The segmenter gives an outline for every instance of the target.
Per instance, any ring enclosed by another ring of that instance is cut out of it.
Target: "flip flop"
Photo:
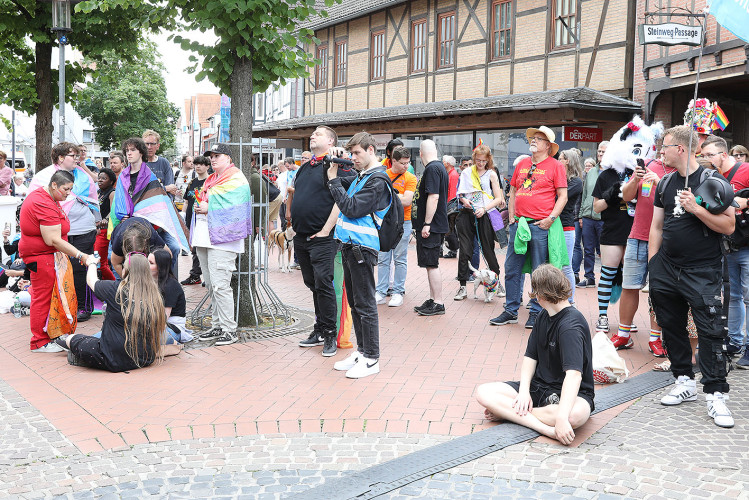
[[[668,360],[666,360],[662,362],[654,365],[652,369],[654,371],[663,372],[667,372],[671,371],[671,362]]]

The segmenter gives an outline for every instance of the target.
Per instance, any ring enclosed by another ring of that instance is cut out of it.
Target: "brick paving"
[[[457,261],[443,261],[447,315],[434,318],[416,318],[411,309],[426,298],[426,275],[412,261],[404,307],[381,309],[383,372],[368,379],[350,382],[329,365],[348,354],[344,350],[330,361],[296,346],[299,337],[284,337],[230,346],[188,350],[158,366],[125,374],[111,374],[67,366],[63,355],[35,355],[28,352],[28,319],[4,315],[0,336],[0,497],[126,498],[153,495],[173,497],[279,498],[306,490],[328,479],[487,427],[472,396],[477,384],[490,380],[515,378],[527,333],[521,324],[494,328],[485,322],[500,311],[501,298],[490,305],[479,301],[452,302]],[[578,497],[746,498],[747,481],[741,471],[747,469],[747,375],[733,371],[730,405],[738,421],[734,430],[719,430],[705,415],[704,399],[675,408],[660,407],[657,393],[597,415],[579,431],[574,448],[565,448],[544,439],[517,445],[396,490],[388,498],[419,498]],[[310,294],[302,285],[299,273],[283,274],[271,272],[273,289],[291,305],[309,308]],[[645,296],[636,320],[641,330],[634,349],[623,353],[632,373],[648,370],[654,361],[647,349]],[[592,322],[597,315],[594,288],[579,292],[577,306]],[[80,325],[83,332],[97,332],[100,318]],[[190,304],[199,301],[200,287],[187,287]],[[615,325],[617,306],[609,314]]]

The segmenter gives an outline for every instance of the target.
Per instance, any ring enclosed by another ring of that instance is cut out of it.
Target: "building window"
[[[497,59],[509,56],[511,47],[512,7],[512,0],[495,0],[492,4],[492,59]]]
[[[411,42],[412,46],[411,57],[411,72],[423,72],[426,68],[426,20],[420,20],[412,23],[412,38]]]
[[[383,31],[372,32],[371,45],[371,65],[370,72],[372,80],[375,80],[384,78],[385,64],[385,32]]]
[[[316,80],[315,78],[316,88],[318,89],[327,87],[328,63],[328,45],[317,47],[317,58],[320,61],[316,68]]]
[[[576,0],[554,0],[554,29],[553,48],[561,48],[574,46],[576,39],[575,35],[576,25]]]
[[[255,94],[256,106],[256,119],[260,120],[264,119],[264,115],[265,93],[261,94]]]
[[[439,61],[438,68],[451,67],[454,63],[455,28],[455,12],[444,13],[438,16],[438,33]]]
[[[91,130],[83,130],[82,138],[82,142],[85,143],[93,143],[94,141],[94,132]]]
[[[346,85],[347,56],[347,41],[336,42],[334,68],[334,86]]]

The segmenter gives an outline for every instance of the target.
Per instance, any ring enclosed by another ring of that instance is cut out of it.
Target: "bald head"
[[[438,157],[436,145],[433,140],[426,139],[420,143],[420,154],[423,164],[425,165],[432,161],[437,160]]]

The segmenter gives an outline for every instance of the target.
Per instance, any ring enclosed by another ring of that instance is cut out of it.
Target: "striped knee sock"
[[[620,324],[618,328],[618,336],[621,337],[625,338],[629,338],[631,333],[631,326],[625,325]]]
[[[663,333],[659,330],[650,329],[650,342],[654,342],[660,339],[661,337],[661,333]]]
[[[618,267],[601,266],[601,275],[598,287],[598,293],[599,315],[607,315],[608,306],[610,301],[612,287],[613,285],[613,281],[617,273]]]

